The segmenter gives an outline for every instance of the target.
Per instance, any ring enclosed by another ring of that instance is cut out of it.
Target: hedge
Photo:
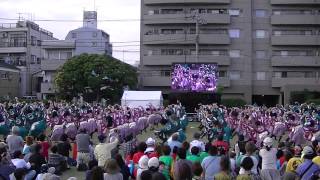
[[[305,102],[309,103],[313,103],[317,105],[320,105],[320,99],[309,99],[309,100]]]
[[[320,100],[320,92],[315,91],[311,91],[306,90],[302,91],[298,91],[292,92],[291,93],[290,103],[299,102],[299,103],[303,103],[307,102],[311,100],[316,100],[316,102],[319,98]]]

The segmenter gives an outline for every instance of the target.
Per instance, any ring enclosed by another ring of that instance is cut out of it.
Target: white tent
[[[150,105],[150,104],[156,107],[159,107],[163,105],[163,101],[162,92],[160,91],[124,91],[123,95],[121,99],[121,104],[122,106],[135,107],[140,107],[138,106],[146,107]]]

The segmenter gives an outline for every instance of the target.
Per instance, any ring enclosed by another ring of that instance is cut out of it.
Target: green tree
[[[82,54],[82,55],[73,57],[66,62],[59,70],[55,78],[55,84],[59,93],[60,97],[67,100],[71,100],[71,99],[79,94],[83,94],[86,101],[100,100],[101,98],[110,99],[111,102],[118,102],[123,92],[123,89],[126,85],[130,88],[135,88],[137,84],[137,72],[135,68],[112,57],[104,55],[96,55]]]

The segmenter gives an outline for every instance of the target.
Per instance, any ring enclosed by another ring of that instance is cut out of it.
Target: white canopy
[[[132,108],[141,106],[144,107],[148,107],[150,104],[156,107],[159,107],[163,105],[163,101],[162,92],[160,91],[124,91],[123,95],[121,99],[121,105],[123,106],[134,107]]]

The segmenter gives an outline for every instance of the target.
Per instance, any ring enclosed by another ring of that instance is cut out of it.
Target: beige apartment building
[[[16,97],[19,97],[20,93],[19,91],[20,89],[20,69],[12,65],[0,62],[0,99],[8,99]]]
[[[170,88],[171,79],[170,75],[172,63],[217,63],[219,68],[219,75],[218,86],[224,87],[222,98],[240,98],[245,100],[249,103],[269,103],[273,104],[280,103],[284,104],[289,102],[291,92],[307,89],[311,91],[316,90],[320,91],[320,1],[316,0],[141,0],[141,57],[140,68],[141,76],[140,80],[142,88],[148,90],[162,90],[166,94],[172,92]],[[199,42],[199,49],[197,52],[195,42]],[[197,21],[199,25],[199,30],[197,35]],[[196,55],[198,51],[198,59]]]
[[[37,24],[31,21],[23,20],[16,23],[0,23],[0,63],[4,63],[15,66],[20,70],[20,88],[19,97],[26,96],[36,96],[40,91],[41,78],[36,75],[41,71],[40,66],[42,58],[42,40],[54,40],[53,33],[50,32],[42,28]]]

